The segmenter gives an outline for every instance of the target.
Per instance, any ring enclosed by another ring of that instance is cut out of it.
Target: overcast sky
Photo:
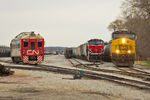
[[[9,46],[11,39],[12,39],[21,32],[35,31],[36,33],[40,33],[45,39],[46,46],[63,46],[72,47],[77,46],[84,43],[90,39],[95,38],[103,39],[105,41],[109,41],[111,38],[111,33],[107,28],[110,22],[114,20],[119,16],[121,3],[124,0],[0,0],[0,44]]]

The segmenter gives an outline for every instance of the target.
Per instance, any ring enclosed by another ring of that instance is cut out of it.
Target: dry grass
[[[147,64],[143,61],[135,61],[135,64],[143,65],[143,66]]]
[[[23,72],[16,72],[12,75],[18,77],[26,77],[30,76],[30,74]]]
[[[135,64],[137,64],[148,67],[150,68],[150,61],[136,61]]]

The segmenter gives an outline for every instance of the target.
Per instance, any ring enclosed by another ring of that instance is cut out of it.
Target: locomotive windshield
[[[38,42],[38,47],[42,47],[42,42]]]
[[[28,42],[24,42],[24,47],[28,47]]]
[[[35,42],[31,42],[31,50],[35,50]]]
[[[124,32],[126,31],[122,32],[117,32],[112,34],[112,38],[114,39],[123,38],[123,37],[128,38],[134,40],[135,40],[136,36],[134,33]]]
[[[87,43],[89,43],[89,45],[104,45],[104,42],[101,40],[91,40]]]

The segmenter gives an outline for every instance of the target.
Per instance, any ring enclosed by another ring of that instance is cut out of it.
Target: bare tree
[[[117,19],[108,26],[108,29],[112,31],[113,29],[114,31],[114,27],[115,25],[115,30],[126,29],[127,29],[136,33],[137,35],[137,42],[136,42],[137,44],[136,49],[137,47],[136,51],[137,49],[137,55],[142,55],[144,57],[150,57],[150,51],[149,53],[150,47],[150,38],[149,40],[150,36],[150,0],[125,0],[122,4],[121,9],[122,7],[122,14],[121,12],[122,19],[121,21],[117,21],[119,20]]]
[[[109,30],[111,31],[115,31],[125,29],[125,27],[123,21],[119,19],[117,19],[111,23],[110,24],[108,27]]]

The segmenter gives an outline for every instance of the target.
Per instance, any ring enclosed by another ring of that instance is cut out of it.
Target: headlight
[[[116,50],[117,55],[119,52],[119,50]]]
[[[128,50],[129,55],[131,52],[131,50]]]
[[[125,43],[126,41],[126,39],[124,37],[122,40],[122,43]]]

